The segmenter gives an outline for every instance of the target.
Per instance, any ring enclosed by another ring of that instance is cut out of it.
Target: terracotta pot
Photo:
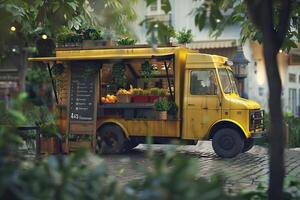
[[[158,119],[161,120],[167,120],[167,115],[168,117],[167,112],[168,111],[161,111],[159,112],[158,113]]]

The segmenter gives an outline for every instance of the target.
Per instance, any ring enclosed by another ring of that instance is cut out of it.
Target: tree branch
[[[283,42],[287,31],[289,26],[289,22],[291,11],[291,7],[292,1],[290,0],[281,0],[281,5],[279,15],[279,19],[278,30],[276,33],[276,37],[278,42],[279,48],[280,48]]]
[[[263,26],[261,18],[262,16],[260,9],[262,8],[262,2],[264,1],[258,0],[254,0],[256,1],[250,0],[245,0],[245,2],[246,2],[249,15],[252,20],[252,21],[259,30],[262,30]]]

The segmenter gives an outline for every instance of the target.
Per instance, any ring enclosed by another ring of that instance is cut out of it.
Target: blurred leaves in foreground
[[[21,112],[24,108],[22,105],[26,96],[23,94],[14,101],[9,110],[3,110],[10,122],[9,126],[0,125],[0,199],[8,199],[12,200],[17,199],[31,200],[39,199],[48,200],[52,199],[63,200],[76,200],[82,199],[86,200],[111,199],[138,200],[159,199],[199,199],[203,200],[232,199],[259,200],[267,199],[266,185],[259,185],[257,189],[253,191],[236,194],[227,194],[224,190],[224,179],[220,176],[213,176],[209,178],[199,178],[199,171],[196,158],[192,158],[182,154],[177,154],[174,149],[159,154],[149,151],[148,159],[151,161],[149,166],[140,170],[144,175],[144,179],[132,181],[124,185],[119,184],[117,180],[112,176],[110,176],[107,167],[103,161],[95,155],[81,151],[68,155],[59,155],[47,157],[43,159],[25,159],[18,151],[18,147],[22,141],[20,137],[16,133],[16,127],[21,123],[26,122],[26,116]],[[292,200],[300,198],[300,183],[298,179],[289,176],[286,180],[284,195],[284,199]]]

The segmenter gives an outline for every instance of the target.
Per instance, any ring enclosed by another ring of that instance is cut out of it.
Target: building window
[[[263,87],[259,87],[258,90],[259,96],[263,96],[264,94],[264,88]]]
[[[293,88],[289,88],[289,99],[288,97],[289,106],[288,104],[289,110],[294,114],[292,115],[296,115],[298,114],[297,111],[297,90]]]
[[[289,65],[300,65],[300,55],[298,55],[290,54],[289,57]]]
[[[296,75],[291,73],[289,75],[289,82],[296,82]]]
[[[148,7],[147,11],[147,15],[163,15],[165,14],[161,7],[162,7],[162,3],[161,0],[156,0],[152,2]]]
[[[150,11],[157,11],[158,9],[158,0],[155,0],[154,2],[150,4]]]

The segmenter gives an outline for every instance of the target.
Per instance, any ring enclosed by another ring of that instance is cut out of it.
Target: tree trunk
[[[270,171],[269,188],[268,195],[270,200],[279,200],[283,199],[283,195],[282,190],[285,171],[284,166],[284,151],[283,118],[282,108],[281,101],[281,95],[282,89],[280,76],[277,61],[277,53],[278,51],[275,43],[270,34],[265,34],[263,43],[264,45],[264,56],[267,75],[268,79],[269,93],[269,105],[271,122],[270,139],[270,147],[269,151],[270,159],[269,163]]]

